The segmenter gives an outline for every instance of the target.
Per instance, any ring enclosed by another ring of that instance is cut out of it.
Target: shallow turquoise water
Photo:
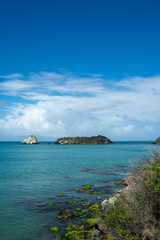
[[[100,196],[104,198],[111,193],[114,186],[114,181],[124,178],[131,170],[132,165],[143,156],[147,154],[149,150],[157,147],[146,142],[119,142],[114,145],[58,145],[43,143],[36,145],[22,145],[17,142],[1,142],[0,145],[0,240],[42,240],[56,239],[55,234],[49,232],[48,228],[52,226],[58,226],[65,227],[68,223],[57,220],[56,215],[59,209],[68,208],[66,202],[80,199],[84,202],[95,202],[97,195],[90,195],[82,193],[76,193],[75,190],[85,184],[92,184],[96,191],[102,191],[106,193]],[[39,205],[49,203],[49,202],[56,203],[55,207],[40,208]],[[58,198],[57,194],[65,194],[65,198]],[[108,183],[100,182],[108,179]],[[79,217],[78,221],[82,221]],[[77,206],[72,206],[73,209]]]

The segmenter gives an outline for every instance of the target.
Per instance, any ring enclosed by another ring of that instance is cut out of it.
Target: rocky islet
[[[34,144],[38,144],[38,141],[36,137],[32,135],[28,138],[26,139],[25,139],[20,143],[23,144],[30,144],[30,145]]]

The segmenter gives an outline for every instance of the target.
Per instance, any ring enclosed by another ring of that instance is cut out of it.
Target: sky
[[[160,0],[154,0],[31,0],[0,0],[0,141],[20,141],[33,134],[41,141],[54,140],[59,137],[70,136],[81,136],[104,135],[115,141],[148,141],[155,140],[160,134],[160,31]]]

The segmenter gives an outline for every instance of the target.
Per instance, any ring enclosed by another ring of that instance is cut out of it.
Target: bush
[[[160,239],[160,176],[160,156],[159,152],[153,152],[151,156],[144,159],[135,170],[133,174],[136,174],[135,184],[131,186],[130,190],[126,190],[127,194],[122,195],[114,204],[107,206],[102,216],[106,223],[106,231],[107,233],[104,239],[131,240],[136,240],[140,239],[147,240],[156,240]]]

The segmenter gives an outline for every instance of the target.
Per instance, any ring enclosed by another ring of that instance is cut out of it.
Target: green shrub
[[[134,240],[143,239],[152,240],[156,240],[160,239],[160,176],[160,156],[159,152],[152,152],[152,155],[146,158],[144,158],[142,162],[137,165],[133,172],[133,175],[135,180],[135,184],[133,184],[127,194],[122,196],[115,203],[111,205],[107,205],[104,212],[103,212],[102,216],[106,223],[107,234],[106,239],[115,239],[119,240],[123,239],[128,240]]]

